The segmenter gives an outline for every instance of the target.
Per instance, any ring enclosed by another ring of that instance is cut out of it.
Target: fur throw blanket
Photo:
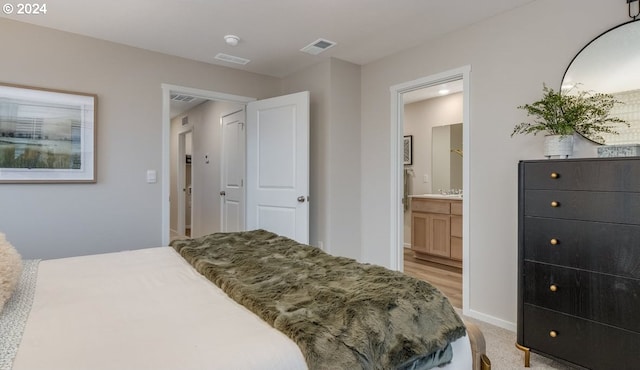
[[[202,274],[217,285],[233,299],[291,338],[300,347],[310,369],[389,369],[403,367],[414,361],[424,360],[425,356],[445,348],[449,342],[465,335],[465,327],[446,298],[430,284],[378,266],[359,263],[351,259],[331,256],[318,249],[263,230],[234,233],[218,233],[195,239],[174,241],[171,245]]]
[[[0,313],[3,309],[4,305],[12,295],[18,283],[22,270],[22,262],[21,257],[15,249],[6,239],[5,234],[0,233]]]

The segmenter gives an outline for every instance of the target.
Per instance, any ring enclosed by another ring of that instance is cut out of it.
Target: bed
[[[309,252],[320,258],[333,259],[346,266],[355,264],[369,275],[372,270],[386,270],[395,279],[405,279],[404,275],[371,265],[359,264],[352,260],[327,255],[317,249],[259,230],[245,233],[215,234],[202,238],[174,242],[172,246],[44,261],[25,261],[20,283],[0,315],[0,368],[17,370],[56,369],[326,369],[350,368],[353,360],[363,368],[425,369],[437,363],[439,357],[446,357],[445,370],[490,369],[490,364],[484,353],[484,340],[477,328],[468,323],[462,327],[463,333],[431,353],[422,353],[406,343],[413,333],[403,337],[398,333],[420,324],[407,319],[389,323],[393,330],[373,335],[395,343],[392,350],[380,350],[381,340],[371,340],[372,334],[365,331],[366,343],[358,343],[344,332],[365,330],[357,325],[342,325],[339,333],[327,323],[341,319],[325,317],[321,320],[305,310],[311,310],[296,290],[275,289],[279,297],[276,301],[266,287],[285,283],[275,274],[279,270],[289,271],[289,267],[267,268],[275,266],[272,258],[309,264],[314,258],[301,252]],[[262,254],[247,267],[242,253],[225,254],[232,248],[242,250],[238,243],[247,251],[275,248],[288,243],[290,248]],[[322,264],[307,266],[311,276],[297,277],[301,281],[327,274]],[[315,339],[305,342],[303,318],[313,323]],[[352,321],[366,321],[363,317],[377,317],[374,310],[361,317],[356,315],[369,304],[361,300]],[[347,276],[341,275],[344,283],[329,288],[330,293],[350,284]],[[247,271],[255,268],[262,266],[260,274],[247,278]],[[295,324],[284,331],[275,329],[287,322]],[[285,295],[298,297],[294,304],[284,301]],[[452,309],[444,298],[444,317]],[[262,295],[268,297],[265,305],[254,297]],[[316,347],[328,348],[329,354],[322,354]],[[378,283],[389,284],[388,280],[377,277]],[[327,332],[341,338],[338,344]],[[255,290],[247,298],[246,289]],[[459,327],[442,331],[457,332]],[[324,296],[315,300],[325,302]]]

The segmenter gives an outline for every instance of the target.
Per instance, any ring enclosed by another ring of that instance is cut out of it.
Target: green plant
[[[615,129],[616,125],[622,124],[629,125],[625,120],[609,115],[615,104],[623,103],[614,98],[612,94],[596,93],[585,91],[574,91],[577,85],[570,90],[557,92],[543,84],[543,98],[533,103],[517,107],[526,111],[528,116],[535,117],[533,122],[523,122],[516,125],[511,135],[520,134],[536,134],[540,132],[545,132],[549,135],[570,135],[576,132],[598,143],[604,143],[603,133],[618,134]]]

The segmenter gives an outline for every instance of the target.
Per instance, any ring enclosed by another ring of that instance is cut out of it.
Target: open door
[[[305,244],[309,244],[309,91],[247,103],[247,204],[246,225],[247,229],[265,229]]]

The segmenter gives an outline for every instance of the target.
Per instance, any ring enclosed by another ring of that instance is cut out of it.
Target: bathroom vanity
[[[462,198],[458,195],[449,195],[430,194],[411,196],[411,248],[416,258],[460,268],[462,267]]]

